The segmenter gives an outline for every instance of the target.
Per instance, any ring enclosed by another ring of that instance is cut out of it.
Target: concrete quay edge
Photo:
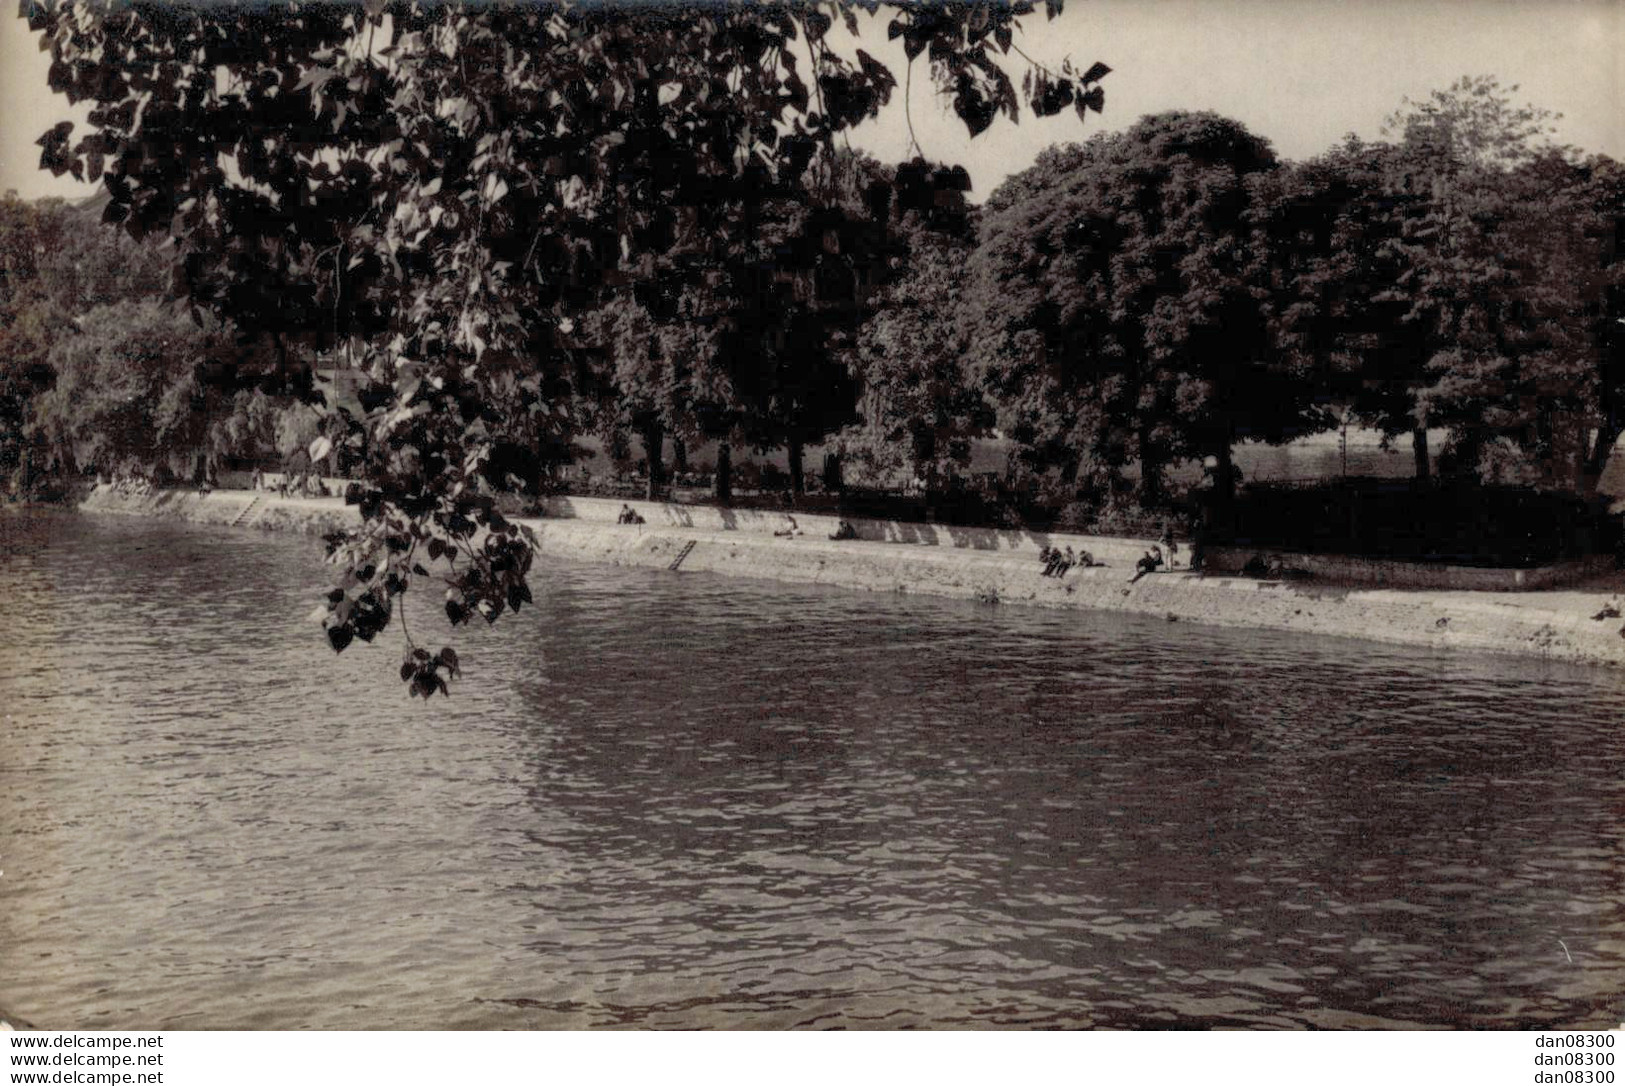
[[[619,524],[594,517],[551,517],[521,520],[536,532],[544,557],[645,568],[670,568],[873,592],[906,593],[1083,611],[1106,610],[1221,627],[1270,629],[1481,653],[1500,653],[1606,666],[1625,666],[1625,619],[1593,619],[1610,600],[1620,607],[1619,597],[1605,589],[1526,593],[1348,588],[1315,580],[1299,582],[1161,571],[1130,584],[1140,542],[1123,540],[1126,561],[1105,550],[1107,566],[1072,570],[1060,579],[1042,576],[1032,537],[1010,532],[1011,544],[994,548],[828,539],[824,519],[791,513],[802,535],[772,535],[783,516],[767,513],[748,529],[669,523]],[[354,522],[355,513],[336,498],[284,498],[262,492],[218,491],[205,495],[176,490],[134,495],[99,487],[80,507],[86,512],[165,517],[197,523],[321,534]]]

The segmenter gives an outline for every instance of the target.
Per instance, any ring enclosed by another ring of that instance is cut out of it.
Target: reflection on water
[[[0,616],[12,640],[0,676],[0,1004],[50,1027],[1004,1026],[1617,1024],[1625,972],[1619,874],[1625,687],[1616,673],[1276,635],[589,567],[558,568],[533,615],[458,637],[469,669],[453,698],[424,707],[394,679],[398,641],[333,656],[304,622],[321,556],[310,540],[128,520],[29,515],[0,517]],[[440,630],[425,605],[413,630]]]

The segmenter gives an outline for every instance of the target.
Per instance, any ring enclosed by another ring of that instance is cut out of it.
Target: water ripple
[[[1619,877],[1625,690],[1609,672],[1160,623],[590,567],[551,570],[531,616],[457,636],[469,671],[454,698],[426,707],[405,697],[389,666],[399,643],[330,654],[303,620],[321,571],[318,548],[302,539],[122,519],[0,517],[0,616],[13,641],[0,681],[0,863],[0,1002],[46,1026],[220,1028],[1312,1026],[1606,1025],[1620,1020],[1625,960]],[[440,630],[423,599],[413,630]]]

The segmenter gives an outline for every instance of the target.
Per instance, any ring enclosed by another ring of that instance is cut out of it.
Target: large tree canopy
[[[1328,410],[1352,416],[1390,436],[1417,431],[1422,390],[1428,380],[1426,363],[1439,336],[1440,316],[1434,308],[1447,294],[1420,288],[1417,239],[1433,236],[1433,189],[1413,157],[1394,145],[1365,143],[1352,138],[1318,158],[1279,170],[1256,189],[1262,206],[1260,219],[1270,273],[1272,324],[1276,348],[1293,359],[1313,381]]]
[[[1032,168],[1006,182],[987,202],[972,273],[972,355],[1000,402],[1000,425],[1038,471],[1055,471],[1063,482],[1110,481],[1130,459],[1140,463],[1142,500],[1153,508],[1159,500],[1162,467],[1175,459],[1206,455],[1228,458],[1230,444],[1241,435],[1280,440],[1303,420],[1302,385],[1280,369],[1268,345],[1262,250],[1254,237],[1252,180],[1277,168],[1270,146],[1233,121],[1209,113],[1169,113],[1144,118],[1127,131],[1044,153]]]
[[[1518,449],[1538,482],[1590,492],[1596,488],[1610,452],[1625,428],[1621,407],[1625,378],[1620,368],[1621,285],[1625,283],[1619,252],[1621,223],[1625,221],[1625,172],[1610,158],[1579,160],[1555,149],[1493,176],[1493,185],[1481,199],[1477,237],[1479,262],[1496,270],[1492,289],[1480,289],[1464,309],[1474,323],[1461,322],[1457,346],[1433,359],[1425,402],[1449,424],[1465,471],[1479,468],[1478,450],[1496,438]]]
[[[207,401],[215,396],[205,378],[209,360],[222,354],[218,336],[199,329],[172,305],[154,299],[97,306],[77,321],[78,328],[58,338],[49,355],[55,383],[36,403],[35,422],[53,448],[69,450],[78,463],[109,471],[128,465],[161,466],[184,474],[188,461],[205,450],[211,413]]]
[[[1617,436],[1618,377],[1609,368],[1616,338],[1607,320],[1620,214],[1617,166],[1604,159],[1583,163],[1547,139],[1552,116],[1532,106],[1515,107],[1494,78],[1474,76],[1407,106],[1389,121],[1396,143],[1346,142],[1325,155],[1279,174],[1268,187],[1270,241],[1281,346],[1306,356],[1326,397],[1391,436],[1412,433],[1419,477],[1429,475],[1428,429],[1448,428],[1457,469],[1474,473],[1485,446],[1500,439],[1521,448],[1549,484],[1563,475],[1592,487]]]
[[[49,357],[54,347],[75,332],[73,321],[98,306],[167,298],[173,269],[171,254],[137,242],[97,223],[95,202],[75,205],[55,198],[30,204],[9,193],[0,198],[0,478],[6,486],[26,493],[49,478],[48,464],[62,461],[65,449],[51,446],[43,429],[27,425],[56,376]]]
[[[1517,304],[1518,277],[1504,256],[1499,231],[1512,209],[1507,175],[1551,148],[1552,114],[1532,106],[1515,106],[1509,96],[1517,87],[1503,88],[1493,76],[1465,77],[1421,102],[1407,100],[1388,122],[1387,131],[1399,138],[1383,156],[1385,196],[1408,199],[1400,239],[1400,273],[1384,295],[1402,307],[1390,355],[1411,373],[1411,409],[1418,476],[1429,475],[1427,430],[1436,425],[1452,426],[1468,445],[1477,447],[1484,435],[1480,394],[1501,380],[1510,358],[1501,318]]]
[[[530,543],[480,489],[492,449],[508,435],[563,424],[545,377],[564,364],[564,322],[614,284],[688,264],[696,288],[722,263],[712,255],[752,236],[755,209],[829,185],[835,139],[873,116],[896,88],[896,75],[859,48],[846,56],[830,42],[836,19],[856,32],[858,2],[616,7],[582,4],[280,4],[241,6],[24,2],[21,7],[52,53],[51,87],[92,105],[88,135],[62,123],[42,138],[42,164],[108,186],[108,217],[137,234],[167,231],[184,259],[190,299],[277,345],[281,375],[298,386],[321,351],[362,369],[373,383],[361,399],[335,407],[333,439],[352,445],[366,472],[352,492],[364,524],[333,545],[342,580],[329,596],[328,635],[335,648],[378,634],[407,586],[427,576],[447,581],[446,612],[453,624],[518,608],[529,598]],[[920,56],[972,134],[1023,105],[1001,63],[1032,3],[925,4],[886,11],[888,35],[902,38],[910,63]],[[1103,64],[1084,70],[1030,70],[1022,87],[1037,112],[1100,109]],[[444,690],[458,658],[414,648],[401,672],[415,694]]]

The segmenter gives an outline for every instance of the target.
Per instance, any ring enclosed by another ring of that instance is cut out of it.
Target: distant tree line
[[[1240,124],[1208,113],[1149,116],[1124,132],[1050,150],[992,194],[983,209],[974,247],[929,250],[859,336],[864,387],[896,389],[866,420],[880,441],[913,432],[914,469],[927,474],[965,465],[965,435],[999,431],[1014,442],[1012,470],[1066,500],[1108,501],[1130,488],[1124,469],[1137,464],[1134,498],[1148,510],[1165,504],[1165,468],[1205,457],[1221,490],[1233,483],[1232,450],[1242,440],[1281,442],[1354,421],[1415,445],[1417,476],[1430,474],[1429,430],[1449,433],[1441,464],[1457,477],[1515,480],[1591,493],[1622,430],[1625,171],[1608,157],[1583,158],[1546,140],[1548,114],[1512,104],[1495,79],[1466,79],[1394,115],[1391,142],[1349,140],[1309,162],[1285,163]]]
[[[1223,486],[1238,441],[1280,442],[1354,421],[1415,445],[1417,475],[1429,475],[1428,431],[1449,432],[1443,463],[1456,476],[1517,479],[1591,492],[1625,426],[1621,242],[1625,171],[1607,157],[1584,158],[1543,141],[1545,113],[1512,106],[1494,79],[1468,79],[1395,116],[1393,142],[1347,141],[1309,162],[1286,163],[1239,123],[1204,112],[1152,115],[1125,131],[1051,149],[975,207],[964,171],[916,160],[894,167],[844,151],[806,194],[741,206],[734,239],[698,273],[691,253],[651,253],[647,275],[599,288],[560,323],[567,364],[546,375],[557,423],[504,434],[488,482],[535,490],[579,452],[572,440],[591,435],[623,454],[642,448],[651,496],[670,480],[665,453],[717,441],[717,497],[728,499],[730,449],[786,451],[790,492],[806,490],[805,449],[827,444],[847,477],[879,483],[908,477],[936,490],[967,487],[973,440],[1002,436],[1012,452],[1000,484],[1091,507],[1127,499],[1152,512],[1166,504],[1166,469],[1205,457]],[[191,319],[174,282],[183,272],[164,248],[97,225],[91,208],[8,196],[0,203],[4,424],[0,454],[16,488],[63,471],[159,465],[181,478],[207,461],[298,460],[319,433],[331,393],[289,394],[287,370],[309,373],[335,357],[237,336],[228,321]]]

